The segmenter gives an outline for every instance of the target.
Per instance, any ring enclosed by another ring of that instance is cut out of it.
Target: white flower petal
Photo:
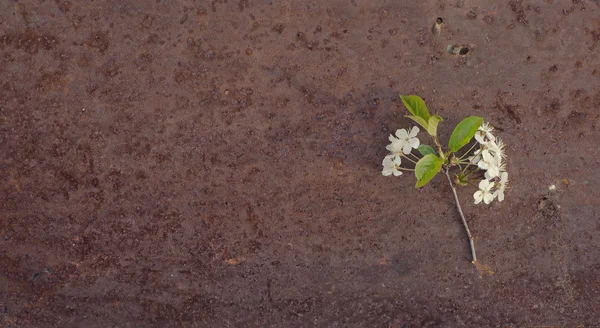
[[[479,189],[481,190],[485,190],[489,188],[490,184],[491,183],[487,180],[481,180],[479,184]]]
[[[498,167],[490,165],[487,170],[487,174],[490,178],[494,178],[499,175],[499,171]]]
[[[474,203],[477,204],[481,202],[483,198],[483,193],[480,191],[476,191],[473,196],[474,198]]]
[[[420,144],[420,140],[417,138],[411,138],[409,142],[413,149],[414,148],[418,148]]]
[[[387,167],[383,168],[382,173],[383,176],[390,176],[393,172],[394,171],[390,168]]]
[[[498,176],[494,170],[495,169],[490,168],[484,173],[484,177],[489,180],[491,180]]]
[[[413,147],[412,147],[410,143],[406,143],[403,148],[403,153],[406,154],[410,154],[412,150]]]
[[[504,199],[504,191],[502,190],[497,190],[494,194],[497,198],[499,202],[502,202]]]
[[[494,161],[499,164],[497,165],[500,166],[502,165],[502,155],[499,153],[495,153],[494,156]]]
[[[417,126],[414,126],[410,132],[409,135],[410,138],[412,138],[416,136],[420,130]]]
[[[406,143],[406,140],[403,140],[402,139],[395,141],[393,144],[393,148],[398,152],[403,148]]]
[[[484,203],[487,204],[491,203],[491,202],[494,198],[493,194],[489,193],[484,193],[483,198]]]
[[[402,175],[402,172],[398,170],[394,170],[393,173],[394,176],[398,176]]]
[[[482,157],[484,161],[490,163],[493,159],[493,158],[488,150],[487,149],[482,151]]]
[[[400,139],[404,139],[408,138],[409,135],[406,129],[398,129],[396,132],[396,136]]]

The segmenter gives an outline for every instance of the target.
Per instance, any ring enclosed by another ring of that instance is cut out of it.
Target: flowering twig
[[[453,193],[456,205],[462,221],[464,227],[468,236],[472,255],[472,263],[475,263],[477,261],[475,248],[474,244],[474,240],[471,234],[467,223],[465,218],[458,198],[457,193],[449,173],[449,167],[444,168],[444,172],[446,175]]]
[[[434,178],[437,174],[443,171],[449,182],[462,223],[469,239],[473,264],[478,265],[474,243],[474,239],[470,231],[457,195],[455,185],[462,186],[473,186],[476,190],[473,196],[474,204],[484,203],[489,204],[495,199],[499,202],[504,201],[504,195],[508,182],[508,174],[505,161],[506,155],[504,142],[492,134],[494,128],[488,123],[484,122],[482,117],[470,116],[462,120],[454,129],[449,139],[447,149],[442,147],[437,135],[438,124],[444,120],[441,116],[430,114],[422,98],[414,96],[399,96],[411,115],[406,116],[424,129],[432,139],[437,151],[432,145],[422,144],[417,136],[420,131],[419,127],[396,130],[395,135],[390,135],[388,139],[391,143],[385,147],[390,153],[384,157],[382,175],[387,176],[393,175],[397,176],[402,175],[402,170],[413,170],[417,181],[415,187],[421,188]],[[401,167],[402,159],[414,163],[414,170]],[[482,178],[476,186],[472,175],[477,172],[483,172],[482,176],[478,174],[474,177]],[[450,171],[454,166],[458,171],[453,182]],[[462,149],[470,144],[473,138],[477,141],[471,145],[466,152],[462,153]],[[414,149],[423,157],[419,157],[412,153]],[[462,155],[457,155],[460,150]],[[479,145],[479,149],[473,151]]]

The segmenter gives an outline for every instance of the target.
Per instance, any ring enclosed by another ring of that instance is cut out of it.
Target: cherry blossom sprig
[[[473,195],[475,205],[482,202],[488,205],[495,199],[502,203],[508,182],[508,174],[505,161],[506,155],[504,142],[493,135],[494,129],[489,123],[484,123],[481,117],[471,116],[464,119],[456,126],[449,140],[447,149],[444,150],[437,136],[437,126],[443,119],[438,115],[430,115],[424,101],[418,96],[399,96],[411,115],[406,116],[425,129],[433,141],[435,147],[421,143],[417,136],[420,130],[417,126],[407,129],[397,129],[394,135],[389,135],[390,144],[385,147],[390,153],[384,157],[382,175],[387,176],[400,176],[405,171],[413,171],[417,180],[416,189],[424,186],[440,172],[444,172],[451,187],[456,205],[466,232],[469,238],[473,262],[477,263],[474,240],[471,234],[459,201],[455,186],[473,186],[477,189]],[[456,154],[471,142],[474,137],[475,142],[468,150],[461,155]],[[457,171],[452,179],[450,173],[451,169]],[[473,180],[479,180],[477,186]],[[408,167],[401,164],[408,163]]]

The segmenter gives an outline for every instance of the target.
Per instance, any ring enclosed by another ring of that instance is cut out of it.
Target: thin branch
[[[472,255],[473,261],[472,259],[472,263],[475,263],[477,261],[474,243],[474,240],[471,234],[467,223],[465,218],[458,198],[457,193],[448,170],[447,166],[444,170],[452,190],[457,208],[461,218],[464,227],[468,236]]]

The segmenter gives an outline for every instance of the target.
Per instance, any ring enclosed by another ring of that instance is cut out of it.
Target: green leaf
[[[442,117],[441,117],[438,115],[433,115],[435,116],[431,116],[428,121],[427,131],[431,136],[435,137],[437,134],[437,129],[439,122],[443,121]]]
[[[415,167],[415,175],[417,179],[416,188],[419,188],[427,184],[439,171],[444,163],[443,159],[437,156],[432,154],[426,155],[418,161]]]
[[[429,112],[425,104],[425,103],[421,97],[415,95],[405,96],[400,95],[401,100],[410,112],[415,116],[423,118],[426,122],[429,120],[430,116]]]
[[[430,154],[434,154],[435,156],[435,151],[433,147],[432,147],[428,145],[422,144],[418,147],[418,151],[424,156]]]
[[[406,117],[412,120],[423,127],[426,131],[428,128],[428,124],[426,120],[418,116],[407,115]]]
[[[456,127],[453,132],[450,138],[448,145],[450,152],[455,152],[457,151],[469,143],[481,125],[483,121],[483,117],[474,116],[470,116],[461,121]]]

